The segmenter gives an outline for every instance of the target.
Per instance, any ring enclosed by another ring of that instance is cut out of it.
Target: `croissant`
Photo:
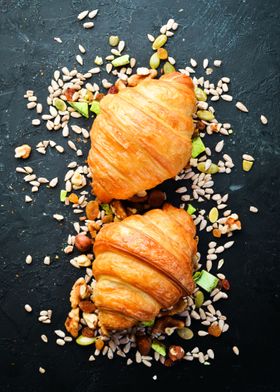
[[[143,79],[137,86],[123,88],[116,94],[109,94],[103,98],[100,104],[101,112],[94,122],[90,133],[91,139],[91,147],[88,158],[88,162],[93,179],[93,191],[102,202],[108,202],[112,199],[127,199],[140,192],[154,187],[169,178],[173,177],[186,165],[190,158],[192,146],[191,139],[194,129],[192,117],[196,103],[192,81],[188,76],[175,72],[164,75],[159,79]]]
[[[173,305],[183,296],[191,294],[196,286],[192,278],[193,268],[193,262],[197,249],[197,243],[194,238],[196,233],[195,226],[191,217],[186,211],[174,207],[169,204],[165,204],[162,210],[158,209],[151,210],[143,215],[133,215],[121,221],[108,224],[103,227],[96,237],[94,248],[96,258],[93,264],[93,274],[96,280],[93,297],[94,302],[99,311],[99,322],[103,331],[125,329],[131,327],[141,321],[146,321],[154,319],[160,311]]]

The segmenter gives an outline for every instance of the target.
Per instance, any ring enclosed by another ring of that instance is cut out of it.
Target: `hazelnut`
[[[149,194],[148,201],[148,205],[149,203],[150,207],[155,208],[161,207],[165,200],[166,200],[166,196],[165,193],[159,190],[155,189]]]
[[[136,336],[136,341],[137,347],[141,355],[148,355],[150,351],[151,347],[151,345],[152,341],[150,337],[145,335],[140,335]]]
[[[20,146],[16,148],[15,149],[15,158],[19,158],[26,159],[30,156],[31,152],[31,147],[29,145],[25,144]]]
[[[184,349],[181,346],[171,345],[169,349],[169,357],[172,361],[176,361],[182,359],[184,357],[185,353]]]
[[[83,234],[78,234],[75,238],[75,245],[77,249],[81,252],[86,252],[92,245],[92,241],[90,238]]]

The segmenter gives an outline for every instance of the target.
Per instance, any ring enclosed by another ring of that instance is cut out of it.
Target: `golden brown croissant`
[[[193,292],[195,285],[192,277],[193,269],[193,262],[197,247],[195,237],[195,226],[189,213],[165,203],[163,210],[157,209],[151,210],[143,215],[133,215],[120,222],[111,223],[103,227],[98,234],[95,241],[94,250],[96,258],[93,264],[93,274],[97,282],[94,291],[94,302],[99,310],[99,321],[103,330],[122,329],[131,327],[140,321],[146,321],[154,319],[162,308],[167,308],[173,305],[183,296]]]
[[[186,165],[190,158],[192,146],[191,139],[194,129],[192,115],[196,103],[192,81],[188,76],[175,72],[163,76],[159,79],[143,79],[137,86],[124,88],[116,94],[109,94],[103,98],[100,105],[101,111],[94,122],[91,131],[91,148],[88,158],[88,162],[93,178],[93,188],[96,195],[102,202],[108,202],[112,199],[128,199],[137,193],[154,187],[169,178],[173,177]]]

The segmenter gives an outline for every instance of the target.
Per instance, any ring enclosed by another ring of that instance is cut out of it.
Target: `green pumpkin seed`
[[[212,163],[208,169],[206,171],[205,168],[205,162],[200,162],[199,164],[198,162],[197,169],[200,171],[204,173],[210,174],[214,174],[218,172],[219,172],[219,167],[215,164]]]
[[[194,334],[193,334],[192,330],[186,327],[178,329],[177,328],[177,333],[181,338],[185,340],[189,340],[193,338]]]
[[[96,340],[96,338],[94,337],[88,337],[81,335],[76,339],[76,343],[82,346],[87,346],[93,344]]]
[[[155,51],[156,50],[163,46],[167,41],[167,36],[163,34],[157,37],[153,43],[152,47]]]
[[[202,291],[197,291],[195,294],[195,304],[196,308],[200,308],[202,305],[204,301],[204,295]]]
[[[171,64],[168,62],[167,61],[164,65],[163,70],[165,75],[166,74],[171,73],[176,71],[175,67]]]
[[[195,90],[195,95],[197,100],[200,101],[205,101],[203,102],[207,101],[207,95],[204,90],[203,90],[200,88],[196,87]]]
[[[118,67],[123,66],[129,64],[130,60],[129,57],[130,56],[126,54],[126,55],[121,56],[116,58],[112,61],[112,63],[114,67]]]
[[[202,120],[206,121],[210,121],[214,119],[214,117],[213,113],[207,110],[201,110],[197,111],[197,117]]]
[[[165,356],[166,356],[166,346],[164,344],[157,340],[153,340],[152,345],[151,344],[152,349],[160,354],[160,355]]]
[[[160,64],[160,60],[158,54],[159,53],[155,53],[151,56],[150,61],[150,67],[153,69],[159,68],[158,67]]]
[[[55,106],[57,110],[61,111],[65,111],[67,109],[67,105],[66,104],[62,99],[56,98],[53,101],[53,105]]]
[[[113,47],[117,46],[120,40],[118,36],[110,36],[109,38],[109,42],[110,46],[114,46]]]

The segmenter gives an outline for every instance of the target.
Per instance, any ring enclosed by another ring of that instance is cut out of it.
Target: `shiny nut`
[[[164,333],[166,328],[176,327],[179,328],[183,328],[185,324],[184,323],[182,320],[175,319],[171,317],[167,316],[168,317],[164,317],[157,319],[152,329],[152,333],[155,334]]]
[[[90,249],[92,245],[92,241],[90,238],[83,234],[77,234],[75,238],[75,247],[81,252],[85,252]]]
[[[15,158],[19,158],[26,159],[30,156],[31,152],[31,147],[29,145],[25,144],[20,146],[16,148],[15,149]]]
[[[136,341],[137,347],[141,355],[148,355],[150,351],[151,347],[151,345],[152,341],[150,337],[146,335],[140,335],[136,336]]]
[[[172,361],[176,361],[182,359],[184,357],[185,353],[184,349],[181,346],[171,345],[168,353],[169,357]]]

